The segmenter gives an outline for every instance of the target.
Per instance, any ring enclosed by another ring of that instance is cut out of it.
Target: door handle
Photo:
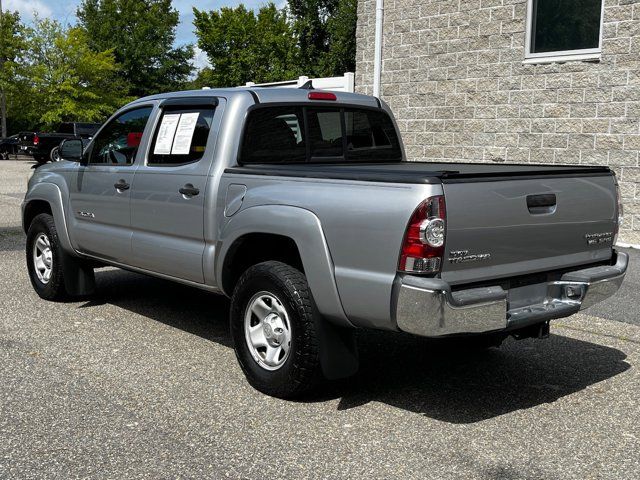
[[[130,186],[125,180],[121,179],[116,183],[114,185],[115,188],[120,191],[124,191],[129,189],[131,187]]]
[[[186,183],[183,187],[179,189],[179,193],[188,197],[190,197],[195,196],[199,194],[199,190],[198,188],[193,186],[191,183]]]

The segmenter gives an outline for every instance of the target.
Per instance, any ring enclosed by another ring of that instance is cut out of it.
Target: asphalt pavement
[[[227,328],[228,302],[223,298],[172,283],[110,268],[97,271],[98,293],[88,298],[66,303],[49,303],[38,298],[29,285],[24,259],[24,235],[19,227],[19,206],[31,169],[26,162],[0,162],[0,478],[114,478],[305,478],[536,479],[640,479],[640,311],[640,254],[632,250],[631,272],[617,296],[581,314],[554,322],[549,340],[508,340],[501,348],[478,353],[399,334],[372,332],[360,334],[361,369],[353,379],[327,384],[321,393],[296,403],[268,398],[249,387],[236,363]]]

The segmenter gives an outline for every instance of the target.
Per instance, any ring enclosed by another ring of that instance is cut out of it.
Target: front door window
[[[152,111],[152,107],[148,106],[127,111],[110,121],[98,134],[94,140],[88,155],[88,163],[100,165],[129,165],[133,164],[145,127]]]

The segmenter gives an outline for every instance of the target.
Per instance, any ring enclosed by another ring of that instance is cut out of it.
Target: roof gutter
[[[380,96],[382,61],[383,24],[384,8],[384,0],[376,0],[376,12],[375,35],[375,46],[374,67],[373,90],[373,95],[378,99]]]

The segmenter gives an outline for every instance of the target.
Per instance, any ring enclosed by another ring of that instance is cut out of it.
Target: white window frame
[[[527,13],[525,37],[525,59],[523,63],[528,64],[546,63],[572,61],[597,60],[601,58],[602,50],[605,0],[601,0],[601,10],[599,36],[599,42],[598,47],[585,49],[559,51],[534,53],[531,52],[532,42],[534,9],[534,0],[527,0]]]

